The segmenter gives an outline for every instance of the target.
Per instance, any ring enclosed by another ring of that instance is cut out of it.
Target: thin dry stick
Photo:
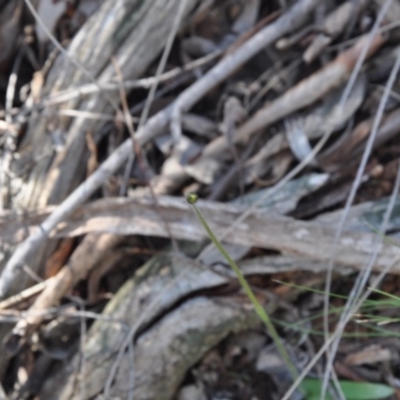
[[[0,310],[8,309],[42,292],[54,279],[54,277],[50,278],[33,286],[32,286],[25,290],[15,295],[0,302]]]
[[[356,36],[348,40],[346,40],[337,44],[329,46],[326,50],[330,52],[334,52],[338,50],[340,50],[348,46],[350,46],[354,44],[357,40],[365,34],[361,34],[361,35]],[[378,32],[383,33],[385,33],[391,30],[398,28],[400,25],[400,20],[392,22],[391,22],[383,26],[378,29]]]
[[[281,17],[256,34],[235,51],[223,59],[203,77],[181,94],[177,100],[179,110],[183,111],[190,108],[204,95],[266,46],[271,44],[277,39],[299,26],[307,19],[310,12],[318,4],[318,0],[301,0]],[[47,238],[49,234],[56,226],[60,222],[67,217],[110,177],[116,171],[122,166],[131,152],[132,146],[131,139],[128,139],[118,147],[96,171],[61,203],[59,207],[41,224],[39,229],[30,235],[24,242],[19,245],[6,265],[0,278],[0,298],[4,297],[26,259],[36,247],[41,245]],[[138,130],[136,136],[140,146],[148,142],[160,134],[170,121],[172,105],[152,117],[142,129]]]
[[[26,311],[22,312],[14,310],[4,310],[0,311],[0,317],[2,321],[4,317],[10,322],[16,322],[21,320],[21,318],[28,318],[33,316],[35,317],[39,316],[43,318],[52,318],[56,316],[64,316],[72,318],[84,318],[89,319],[100,320],[109,322],[121,325],[126,330],[130,329],[129,328],[125,321],[110,317],[103,314],[87,311],[74,311],[62,309],[69,306],[65,306],[48,308],[40,311]]]
[[[264,202],[278,191],[288,182],[292,179],[309,164],[309,162],[313,160],[323,147],[330,137],[332,133],[332,127],[328,126],[327,125],[325,134],[323,136],[306,158],[291,171],[276,185],[267,193],[262,196],[233,223],[219,238],[221,240],[234,230],[233,229],[242,222],[256,210],[258,206]],[[353,75],[357,76],[359,69],[375,38],[375,33],[373,29],[366,39],[361,42],[362,44],[361,50],[349,81],[348,82],[346,87],[353,83],[354,81]],[[340,113],[343,106],[347,100],[343,95],[339,106],[337,112]],[[203,255],[210,251],[212,247],[210,244],[203,252]],[[374,46],[379,48],[379,42],[382,41],[378,39]]]
[[[249,215],[253,212],[256,207],[267,199],[271,195],[276,193],[281,187],[292,179],[312,161],[322,148],[332,134],[332,129],[328,129],[324,135],[314,148],[313,150],[302,162],[274,187],[272,191],[264,196],[263,196],[247,211],[233,225],[236,226],[236,223],[240,223]],[[316,356],[320,357],[329,347],[337,336],[335,335],[325,340],[325,344],[327,344],[323,346],[323,351],[319,351]],[[295,388],[299,385],[306,374],[302,373],[300,377],[296,380],[297,384]],[[342,97],[341,105],[338,109],[344,106],[343,105],[347,99],[347,98]],[[307,373],[311,369],[312,365],[307,369]],[[368,43],[366,43],[366,49],[368,49]],[[340,388],[339,384],[335,386]],[[358,72],[356,68],[353,70]],[[229,228],[229,232],[231,232],[231,228]],[[325,312],[324,315],[328,315]],[[296,389],[293,389],[292,393]],[[359,56],[362,58],[362,55]],[[349,79],[349,83],[351,82]]]
[[[147,121],[151,105],[154,99],[154,96],[160,81],[160,78],[164,70],[176,36],[183,16],[184,11],[186,6],[187,0],[181,0],[180,3],[175,20],[174,19],[173,25],[167,40],[164,50],[156,72],[155,78],[148,94],[144,108],[139,121],[139,126],[143,126]]]
[[[282,400],[287,400],[301,383],[301,382],[321,356],[327,351],[333,342],[338,336],[337,335],[341,327],[339,325],[337,329],[331,336],[326,339],[324,344],[318,352],[307,366],[303,371],[298,378],[287,392]],[[353,79],[352,82],[354,82],[362,63],[362,62],[358,60],[356,66],[353,71],[352,75]],[[346,100],[344,96],[349,94],[351,89],[347,89],[351,81],[350,79],[342,97],[341,102],[343,105]],[[377,22],[374,26],[369,36],[371,42],[374,34],[374,30],[377,31],[376,27],[380,25],[379,16],[378,17]],[[368,296],[370,292],[367,292],[365,296],[359,302],[357,307],[359,307]],[[349,313],[343,322],[343,330],[350,317]],[[366,54],[370,43],[366,43],[363,53]],[[385,271],[389,271],[394,264],[393,262]],[[327,382],[324,382],[325,387],[322,392],[327,389]],[[384,271],[379,275],[383,277]],[[323,316],[327,315],[326,310]],[[361,60],[362,53],[359,58]],[[325,393],[321,393],[322,397]],[[332,262],[333,265],[333,259]]]
[[[374,141],[377,132],[377,128],[373,135],[370,135],[364,154],[363,158],[358,169],[355,181],[354,181],[338,226],[337,232],[334,239],[334,249],[338,246],[338,243],[343,230],[346,219],[357,190],[361,181],[362,175]],[[329,335],[328,313],[329,303],[329,296],[336,251],[334,250],[328,265],[327,275],[325,287],[324,306],[324,329],[325,341]],[[341,97],[341,104],[344,104],[350,93],[351,89],[355,82],[363,61],[367,54],[368,49],[364,48],[362,53],[357,62],[347,85]],[[386,0],[383,8],[381,9],[369,35],[370,41],[378,31],[384,16],[392,0]],[[325,375],[324,384],[327,387],[329,377]],[[382,117],[380,114],[379,123]],[[323,389],[321,393],[325,394]],[[328,375],[328,368],[326,371]]]
[[[150,88],[157,81],[160,83],[177,77],[185,73],[191,72],[196,69],[209,63],[217,58],[222,54],[222,50],[217,50],[217,51],[191,62],[182,67],[177,67],[164,73],[157,78],[157,76],[144,78],[132,81],[130,80],[122,82],[125,89],[145,88]],[[76,88],[64,90],[52,95],[50,98],[43,100],[43,106],[44,108],[66,102],[79,97],[99,92],[99,88],[94,84],[87,84]],[[115,82],[110,82],[106,83],[102,83],[101,89],[104,91],[112,91],[119,90],[119,83]]]
[[[200,79],[186,91],[182,93],[174,104],[171,117],[171,133],[175,142],[179,141],[181,134],[181,117],[183,113],[188,111],[196,102],[229,75],[235,72],[238,67],[255,55],[262,49],[270,45],[282,36],[301,26],[318,2],[314,0],[303,0],[298,2],[278,19],[256,34],[246,42],[236,51],[227,55],[222,61],[209,71],[207,75],[209,79]]]
[[[242,222],[256,210],[258,206],[281,189],[284,185],[292,179],[309,164],[321,150],[330,137],[332,133],[331,127],[327,127],[326,133],[324,135],[316,145],[311,153],[276,185],[272,189],[270,192],[262,196],[231,225],[219,238],[221,240],[234,230],[236,226]],[[350,93],[349,86],[354,84],[355,80],[376,33],[375,25],[370,34],[364,43],[363,48],[358,58],[356,63],[341,99],[340,106],[338,107],[339,112],[347,100],[348,93]],[[326,350],[333,341],[334,336],[325,341],[326,346],[323,346],[323,351],[318,352],[318,359]],[[203,251],[199,256],[200,258],[212,250],[212,245],[208,245]],[[301,382],[301,381],[306,375],[306,373],[302,373],[298,379],[296,380],[297,384],[293,389],[292,393]],[[313,367],[311,366],[307,371],[308,371]]]
[[[304,368],[298,377],[285,394],[281,400],[289,400],[295,391],[301,384],[301,383],[319,359],[326,353],[328,349],[336,338],[337,333],[334,333],[325,341],[323,345],[308,364]],[[397,259],[386,267],[373,282],[371,286],[367,290],[363,296],[360,299],[355,308],[355,309],[359,309],[372,292],[377,288],[384,277],[393,267],[395,264],[399,263],[400,259],[400,254]],[[343,325],[346,325],[350,319],[352,315],[348,315],[346,319],[343,321]],[[338,330],[340,330],[342,326],[338,326]]]
[[[341,219],[342,225],[339,226],[337,235],[340,237],[349,211],[354,199],[356,193],[361,182],[362,174],[363,174],[375,140],[383,115],[395,78],[400,68],[400,53],[397,57],[383,95],[381,99],[371,132],[368,139],[360,165],[344,210]],[[369,277],[379,251],[379,245],[382,240],[379,236],[374,246],[374,251],[368,264],[365,271],[360,272],[341,316],[341,319],[351,312],[352,307],[359,296]],[[332,369],[333,361],[339,342],[339,337],[335,341],[329,354],[324,379],[326,387],[329,380],[330,370]],[[328,272],[331,275],[334,263],[335,251],[332,257],[332,262],[330,262]],[[324,309],[328,308],[329,304],[329,295],[330,285],[325,295],[327,299]],[[385,217],[380,230],[386,231],[387,222]],[[392,211],[389,206],[386,215]],[[397,196],[394,191],[391,196]],[[338,241],[335,245],[337,249]]]
[[[136,139],[133,124],[129,110],[126,94],[123,85],[123,79],[122,72],[115,60],[112,60],[116,69],[120,85],[120,92],[121,102],[126,119],[130,121],[128,128],[132,141],[134,151],[129,156],[124,178],[120,194],[124,194],[126,186],[132,167],[135,154],[137,158],[145,177],[146,183],[149,189],[157,211],[161,218],[169,235],[174,251],[179,253],[179,247],[177,242],[173,236],[169,225],[162,215],[154,189],[148,174],[148,170],[149,166],[140,146]],[[161,75],[164,69],[180,24],[186,7],[187,0],[181,0],[178,10],[165,46],[164,51],[156,72],[156,77],[147,97],[145,106],[140,118],[139,124],[139,128],[143,126],[147,121],[148,115],[158,83],[158,79]]]
[[[374,250],[366,267],[365,270],[361,270],[352,289],[345,306],[341,314],[338,325],[335,330],[335,338],[329,350],[329,357],[326,366],[326,370],[332,369],[334,358],[338,348],[342,334],[348,321],[358,310],[362,304],[358,301],[366,284],[379,253],[381,244],[383,239],[383,235],[377,235],[375,242],[372,246]],[[385,233],[395,205],[396,199],[398,195],[400,186],[400,164],[399,162],[396,179],[390,198],[389,203],[384,215],[383,220],[379,228],[379,232]],[[381,272],[379,282],[383,279],[386,273],[390,271],[385,267]],[[376,279],[374,288],[379,284]]]
[[[69,54],[61,44],[48,29],[37,12],[31,1],[32,0],[24,0],[26,4],[33,16],[35,20],[40,26],[51,41],[63,56],[67,59],[78,69],[87,77],[93,82],[105,98],[116,112],[119,110],[118,104],[114,100],[108,93],[103,91],[101,85],[96,79],[82,64]]]
[[[145,105],[140,117],[138,129],[139,129],[146,123],[152,102],[153,102],[155,93],[158,86],[159,80],[160,77],[165,68],[166,63],[172,47],[172,45],[179,27],[187,1],[186,0],[182,0],[178,9],[178,11],[168,38],[160,61],[158,65],[155,78],[146,99]],[[129,157],[125,170],[123,181],[120,190],[120,195],[125,194],[127,184],[130,173],[132,169],[134,158],[133,152]],[[154,194],[153,189],[150,184],[150,191]],[[134,149],[136,145],[133,138]],[[145,169],[143,172],[146,173]],[[148,177],[146,177],[147,181]]]
[[[258,104],[261,100],[269,91],[271,89],[280,82],[285,81],[285,79],[289,74],[291,72],[300,66],[303,61],[299,58],[291,62],[288,66],[284,68],[279,64],[279,68],[272,67],[276,73],[271,76],[250,102],[248,109],[249,112],[253,111]],[[257,83],[257,81],[254,82]]]
[[[353,201],[357,189],[361,181],[362,174],[364,170],[365,164],[361,171],[362,160],[354,182],[339,223],[336,235],[334,239],[335,246],[337,246],[351,205]],[[355,82],[363,62],[367,55],[369,45],[364,47],[358,59],[347,84],[343,92],[340,102],[341,106],[345,103]],[[325,341],[329,334],[328,319],[329,293],[330,289],[334,262],[335,251],[333,250],[331,260],[328,267],[325,289],[324,308],[324,327]],[[384,16],[392,0],[386,0],[384,7],[381,10],[372,28],[368,38],[371,42],[378,31]],[[373,144],[373,139],[371,145]]]
[[[141,147],[137,142],[135,135],[132,117],[129,110],[126,93],[122,84],[123,80],[122,72],[114,57],[112,61],[115,68],[120,85],[120,98],[124,116],[129,122],[127,127],[132,141],[133,147],[133,152],[129,155],[128,164],[130,160],[133,162],[135,154],[137,158],[140,166],[145,176],[146,183],[149,187],[152,194],[154,194],[152,187],[147,175],[147,170],[148,168],[147,161],[143,155]],[[128,174],[125,178],[122,187],[124,187],[128,180],[130,172],[132,166],[131,165],[128,171],[128,167],[125,172],[128,172]],[[121,195],[125,193],[125,187],[122,194]],[[155,195],[153,200],[156,201]]]
[[[156,78],[149,92],[143,112],[142,112],[139,124],[139,128],[145,124],[147,120],[149,111],[158,85],[158,80],[164,69],[174,40],[180,24],[187,1],[186,0],[182,0],[179,7],[161,59],[156,72]],[[179,247],[171,232],[169,225],[162,216],[155,192],[151,183],[146,174],[146,167],[144,164],[140,145],[136,142],[132,124],[130,124],[130,133],[135,153],[142,164],[143,171],[146,177],[146,182],[149,188],[157,210],[162,219],[170,237],[174,251],[179,254]],[[130,383],[128,397],[129,400],[133,400],[135,376],[134,371],[134,347],[132,341],[129,341],[128,345],[129,353],[129,359],[132,363],[132,367],[130,370]],[[120,85],[122,103],[124,112],[125,113],[130,115],[125,93],[124,88]],[[126,168],[125,175],[129,176],[133,162],[133,153],[130,154]],[[122,79],[121,70],[119,75]]]
[[[86,360],[85,343],[86,339],[87,327],[86,319],[83,315],[80,318],[80,352],[81,356],[80,363],[80,376],[82,377],[86,376]],[[80,395],[81,399],[85,399],[85,382],[82,378],[80,381]],[[80,311],[84,313],[85,311],[85,305],[83,301],[79,302],[80,307]]]
[[[125,116],[120,114],[117,115],[117,116],[109,114],[92,112],[88,111],[84,111],[73,109],[49,109],[42,111],[42,115],[46,116],[48,115],[52,116],[57,115],[63,115],[73,117],[89,119],[97,120],[110,121],[116,121],[124,123],[126,122]],[[131,116],[131,120],[135,122],[137,121],[137,118]]]
[[[332,61],[323,68],[310,76],[304,79],[272,102],[265,105],[261,108],[243,124],[237,129],[234,139],[235,143],[246,143],[250,137],[260,130],[274,123],[296,111],[312,104],[324,97],[326,93],[336,88],[345,83],[353,70],[359,57],[365,50],[365,43],[370,40],[369,36],[365,35],[351,48],[340,54]],[[229,147],[225,137],[219,137],[208,144],[204,149],[202,154],[203,160],[209,158],[217,158],[221,152],[228,150]],[[367,48],[367,55],[370,56],[380,48],[386,40],[382,35],[376,34],[372,42]]]

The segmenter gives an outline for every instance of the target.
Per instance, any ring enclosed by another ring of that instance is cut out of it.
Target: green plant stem
[[[188,201],[192,206],[195,213],[198,219],[203,226],[209,237],[214,244],[229,264],[235,273],[240,283],[246,294],[252,303],[258,316],[264,323],[276,347],[287,366],[294,380],[296,379],[298,375],[297,371],[290,358],[288,353],[283,344],[275,328],[268,315],[260,303],[237,265],[224,248],[211,229],[199,209],[195,204],[196,198],[192,197],[188,197]]]

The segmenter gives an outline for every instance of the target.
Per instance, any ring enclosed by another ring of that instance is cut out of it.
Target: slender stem
[[[290,358],[288,353],[283,344],[275,328],[268,315],[256,297],[241,271],[235,262],[224,248],[211,229],[199,209],[195,204],[197,196],[193,194],[189,194],[186,199],[191,205],[198,219],[203,226],[209,237],[214,244],[229,264],[235,273],[240,283],[246,294],[252,303],[258,316],[265,324],[270,335],[274,342],[276,347],[287,366],[294,380],[296,379],[298,375],[297,371]]]

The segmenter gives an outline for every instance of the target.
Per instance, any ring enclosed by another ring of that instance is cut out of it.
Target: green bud
[[[195,204],[198,198],[198,195],[194,193],[190,193],[186,195],[186,199],[189,204]]]

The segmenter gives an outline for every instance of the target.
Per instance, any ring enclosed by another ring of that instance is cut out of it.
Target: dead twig
[[[42,322],[45,315],[44,311],[58,303],[73,287],[79,281],[87,276],[92,269],[99,265],[105,257],[120,241],[122,237],[111,234],[92,234],[85,237],[85,238],[72,255],[68,264],[57,273],[57,275],[43,283],[44,288],[30,308],[26,318],[20,319],[9,337],[8,342],[14,344],[12,347],[14,352],[18,351],[21,345],[24,343],[26,336],[34,330],[36,326]]]
[[[195,60],[182,67],[177,67],[162,74],[157,79],[157,76],[144,78],[136,80],[125,80],[123,83],[123,88],[128,89],[142,88],[144,89],[151,88],[157,80],[160,83],[166,82],[186,73],[190,73],[200,67],[205,66],[219,57],[223,52],[218,50],[210,54]],[[43,100],[43,107],[45,108],[56,105],[61,103],[70,101],[76,98],[99,92],[99,88],[94,84],[87,84],[76,88],[63,90],[55,94],[48,98]],[[117,82],[110,82],[101,84],[101,91],[115,91],[119,90],[120,84]]]
[[[329,256],[329,250],[332,246],[331,237],[336,228],[335,224],[295,220],[287,217],[267,214],[263,211],[258,211],[245,222],[241,222],[236,229],[224,238],[226,242],[249,246],[254,246],[297,254],[316,260],[327,260]],[[131,235],[138,234],[165,237],[169,236],[151,198],[107,198],[85,205],[59,226],[53,233],[53,237],[70,237],[91,233],[108,232],[120,235]],[[207,238],[194,216],[190,214],[190,209],[184,199],[167,196],[159,196],[160,211],[164,218],[168,222],[173,234],[178,239],[200,241]],[[365,260],[365,255],[370,255],[372,251],[371,246],[377,236],[373,233],[347,230],[339,244],[340,248],[337,252],[338,263],[360,269]],[[210,224],[217,234],[223,233],[248,206],[243,206],[206,201],[198,203]],[[374,267],[378,270],[382,268],[397,255],[397,250],[390,244],[383,243],[382,251]]]
[[[235,143],[246,143],[253,134],[261,129],[263,129],[290,114],[314,103],[332,90],[338,87],[347,81],[353,69],[369,38],[364,37],[351,48],[340,54],[335,60],[319,71],[299,83],[270,104],[268,104],[262,108],[239,128],[237,130],[234,139]],[[229,144],[225,137],[219,137],[208,145],[203,152],[203,158],[214,158],[218,155],[229,150]],[[374,38],[368,49],[367,56],[371,56],[384,44],[385,40],[384,36],[378,33]]]
[[[52,232],[52,237],[58,238],[79,236],[90,233],[110,232],[119,235],[130,235],[139,234],[153,236],[169,237],[151,198],[108,198],[99,200],[86,205],[79,209]],[[317,222],[300,221],[281,216],[271,216],[260,210],[252,216],[245,222],[241,222],[234,231],[224,238],[225,242],[274,249],[303,255],[313,259],[327,260],[327,249],[332,247],[330,236],[337,227],[331,222],[324,224]],[[159,196],[160,211],[170,227],[173,234],[176,238],[196,241],[204,240],[205,236],[195,218],[190,214],[190,210],[184,199],[175,198],[170,196]],[[345,232],[345,236],[340,243],[340,248],[337,252],[341,264],[361,268],[365,259],[364,257],[372,251],[370,245],[377,236],[373,233],[354,232],[349,230]],[[199,204],[214,230],[220,234],[249,207],[208,201]],[[382,255],[382,260],[377,262],[374,268],[382,268],[398,251],[390,244],[383,244]],[[40,223],[40,214],[32,217],[32,225]],[[15,230],[19,230],[19,225],[15,224]],[[247,226],[253,226],[250,231]],[[8,234],[12,236],[11,229]]]
[[[380,101],[379,107],[368,140],[349,195],[335,235],[334,245],[329,262],[329,267],[327,272],[326,289],[324,304],[324,316],[329,308],[329,299],[330,287],[332,276],[332,269],[337,258],[335,252],[340,238],[344,229],[346,219],[351,206],[355,198],[356,193],[361,183],[363,173],[372,150],[374,141],[377,135],[379,126],[381,122],[386,104],[400,67],[400,53],[392,69],[383,95]],[[345,321],[348,314],[350,316],[357,310],[356,303],[361,296],[364,288],[373,269],[376,260],[380,251],[380,246],[383,238],[378,236],[371,247],[373,251],[365,268],[359,274],[341,316],[340,321]],[[379,227],[380,232],[386,233],[388,222],[394,206],[394,202],[398,194],[400,182],[400,168],[397,174],[396,183],[394,187],[389,205],[385,213],[384,219],[382,223]],[[324,376],[324,382],[323,389],[327,387],[334,359],[340,339],[335,338],[329,353]],[[328,327],[327,316],[326,315],[324,327],[327,337],[329,332]],[[342,333],[346,324],[344,323],[337,328],[336,332]]]
[[[0,302],[0,310],[4,310],[9,308],[14,307],[18,304],[29,299],[34,296],[42,292],[51,282],[53,278],[50,278],[33,286],[15,295]]]
[[[181,118],[183,113],[188,111],[195,103],[213,88],[238,69],[242,65],[261,50],[267,46],[273,43],[282,36],[301,26],[318,2],[314,0],[303,0],[298,2],[289,10],[276,20],[256,34],[235,51],[227,55],[201,79],[200,79],[187,90],[181,94],[173,105],[171,119],[171,133],[176,143],[181,135]]]
[[[142,145],[148,142],[161,133],[169,123],[172,110],[175,109],[175,119],[180,117],[180,113],[189,109],[204,95],[263,48],[294,28],[301,25],[306,19],[313,8],[318,4],[318,0],[301,0],[294,7],[277,20],[266,27],[250,39],[234,52],[230,54],[222,60],[203,77],[181,94],[173,107],[169,107],[152,117],[143,128],[138,131],[136,135],[138,142]],[[131,153],[132,145],[130,138],[116,149],[104,163],[85,181],[66,198],[55,211],[43,222],[38,230],[30,235],[24,242],[19,245],[5,266],[0,279],[0,299],[4,297],[16,278],[27,257],[39,246],[44,243],[52,229],[69,215],[109,178],[116,171],[121,167]]]

